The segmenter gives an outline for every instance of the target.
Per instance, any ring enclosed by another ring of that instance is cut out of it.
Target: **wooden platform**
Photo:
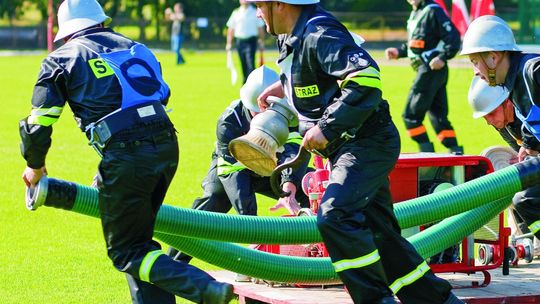
[[[540,303],[540,259],[535,259],[530,265],[520,261],[519,267],[512,267],[508,276],[502,276],[502,269],[495,269],[488,271],[491,275],[491,282],[487,287],[470,288],[474,282],[482,283],[485,277],[479,272],[471,275],[455,273],[442,273],[437,275],[448,280],[455,287],[454,292],[460,299],[469,304],[519,304]],[[235,286],[235,293],[238,294],[240,303],[306,304],[352,304],[353,302],[343,288],[338,286],[324,288],[318,287],[303,288],[282,286],[269,286],[268,284],[242,283],[234,281],[235,274],[227,271],[210,272],[217,280],[229,282]]]

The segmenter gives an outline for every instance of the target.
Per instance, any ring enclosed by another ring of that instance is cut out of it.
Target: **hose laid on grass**
[[[316,226],[316,217],[272,217],[266,216],[250,217],[209,212],[163,205],[158,213],[155,231],[192,237],[240,243],[283,244],[300,244],[321,242],[321,238]],[[395,204],[394,209],[401,228],[409,228],[434,222],[477,207],[481,205],[518,192],[540,181],[540,161],[536,158],[526,162],[520,163],[442,191]],[[27,204],[30,209],[43,205],[70,210],[88,215],[97,216],[96,210],[87,205],[92,202],[97,203],[97,189],[59,180],[42,178],[35,192],[27,196]]]
[[[178,221],[188,221],[188,227],[193,224],[192,218],[177,219],[178,211],[196,215],[206,222],[211,233],[207,234],[199,227],[196,233],[203,238],[214,238],[249,243],[289,243],[311,243],[320,241],[318,234],[313,217],[286,218],[291,228],[274,231],[264,225],[279,222],[284,218],[235,216],[206,212],[177,208],[164,205],[158,214],[155,233],[158,238],[186,253],[226,269],[266,280],[285,282],[313,282],[322,283],[335,281],[337,277],[328,258],[308,258],[284,256],[266,253],[223,242],[198,239],[177,229],[184,224]],[[421,255],[425,258],[458,242],[467,235],[478,229],[507,206],[512,194],[539,181],[539,161],[535,159],[496,172],[444,191],[396,204],[396,214],[401,223],[417,223],[412,220],[404,221],[403,218],[418,216],[423,218],[417,225],[424,224],[426,219],[430,221],[440,219],[447,213],[456,213],[445,199],[451,199],[462,208],[467,202],[449,193],[457,189],[474,200],[474,204],[484,205],[441,222],[410,238],[411,243],[418,248]],[[97,204],[98,196],[96,189],[58,180],[42,178],[38,187],[33,191],[27,192],[27,208],[34,209],[41,205],[52,206],[96,217],[99,216]],[[427,204],[435,204],[444,209],[435,216],[425,213],[432,212]],[[298,228],[298,223],[302,223],[303,231],[312,233],[307,239],[294,233]],[[233,227],[234,237],[219,232],[228,227]],[[417,214],[412,213],[416,210],[407,204],[417,204]],[[247,230],[245,224],[259,223],[257,227],[250,226]],[[489,199],[498,201],[488,204]],[[245,235],[257,237],[252,240]],[[265,230],[263,234],[255,229]],[[315,233],[318,237],[311,239]],[[478,195],[483,199],[475,199]],[[399,214],[398,209],[404,210]],[[442,198],[431,199],[438,196]]]

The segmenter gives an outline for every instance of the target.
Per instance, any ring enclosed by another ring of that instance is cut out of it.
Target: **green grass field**
[[[115,270],[106,256],[105,246],[98,220],[69,212],[45,207],[33,212],[26,210],[24,203],[24,185],[21,174],[25,166],[19,150],[18,120],[29,114],[31,94],[43,55],[0,57],[0,100],[4,105],[0,115],[0,150],[2,157],[0,231],[0,303],[130,303],[130,298],[124,275]],[[194,52],[186,51],[187,64],[176,67],[174,54],[162,52],[157,54],[163,66],[165,80],[170,84],[172,91],[170,106],[173,110],[171,117],[179,133],[180,166],[166,199],[166,203],[189,208],[194,198],[201,194],[200,184],[208,167],[214,140],[216,119],[226,106],[238,96],[239,85],[231,86],[225,63],[225,52]],[[47,159],[49,176],[84,184],[90,184],[98,163],[98,156],[86,143],[85,137],[76,127],[71,112],[67,109],[54,127],[53,144]],[[472,72],[470,68],[452,68],[448,90],[450,102],[450,118],[456,130],[460,144],[464,145],[466,154],[477,154],[486,147],[503,143],[497,134],[481,120],[473,120],[466,99]],[[416,145],[407,138],[400,116],[414,74],[408,66],[382,66],[384,97],[390,101],[392,113],[402,137],[402,152],[416,152]],[[274,202],[262,198],[259,202],[259,215],[271,215],[267,210]],[[268,52],[266,60],[273,69],[276,53]],[[206,270],[216,269],[212,266],[196,260],[194,264]],[[380,59],[382,52],[374,52],[375,58]],[[436,150],[443,152],[443,147],[436,143]],[[431,139],[435,137],[429,125]],[[188,303],[179,298],[178,303]]]

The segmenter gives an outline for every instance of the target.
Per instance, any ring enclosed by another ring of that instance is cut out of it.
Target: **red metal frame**
[[[419,170],[424,167],[431,168],[452,167],[463,166],[463,182],[494,172],[491,162],[487,157],[477,156],[468,156],[448,154],[422,153],[405,153],[400,155],[395,167],[389,176],[391,192],[395,203],[415,198],[421,195],[420,190],[421,177]],[[485,287],[491,282],[491,276],[487,270],[497,268],[503,264],[505,254],[495,254],[492,263],[488,265],[475,265],[475,256],[469,256],[469,246],[474,246],[467,237],[461,242],[461,258],[459,262],[429,265],[435,273],[456,272],[470,274],[480,271],[484,276],[484,281],[480,283],[473,280],[470,287]],[[307,173],[302,182],[303,191],[307,193],[310,200],[310,209],[315,215],[325,189],[329,174],[329,170],[321,157],[314,155],[315,172]],[[508,227],[504,227],[504,213],[500,213],[498,220],[499,231],[497,240],[473,240],[474,243],[482,243],[489,244],[503,248],[502,252],[507,248],[511,231]],[[299,253],[299,255],[312,257],[329,256],[323,243],[312,244],[312,249]],[[290,249],[280,245],[261,245],[260,250],[277,254],[285,254]],[[504,265],[503,274],[508,272],[508,265]]]
[[[418,169],[421,167],[447,167],[464,166],[465,178],[465,182],[480,176],[494,172],[492,164],[488,158],[480,156],[469,156],[446,154],[422,153],[411,153],[409,154],[402,154],[390,176],[390,186],[392,194],[396,203],[417,197],[419,195],[418,190],[419,178]],[[504,261],[504,254],[496,255],[490,265],[475,265],[475,257],[469,255],[467,248],[471,245],[468,238],[464,238],[461,244],[461,257],[460,261],[454,263],[434,264],[429,265],[434,273],[456,272],[470,274],[477,272],[481,272],[484,276],[484,281],[480,283],[476,281],[471,282],[471,287],[485,287],[491,282],[491,276],[487,270],[495,269],[502,265]],[[510,228],[504,226],[504,213],[499,213],[498,224],[499,231],[497,240],[485,240],[475,239],[473,243],[483,243],[493,245],[504,249],[508,248],[509,237],[511,233]],[[508,272],[508,264],[503,269],[503,273]]]

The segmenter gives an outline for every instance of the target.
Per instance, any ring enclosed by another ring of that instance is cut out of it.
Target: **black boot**
[[[397,304],[396,300],[395,300],[394,296],[387,296],[385,297],[380,299],[377,303],[378,304]]]
[[[429,142],[420,142],[422,143],[417,143],[419,144],[420,152],[435,152],[433,143]]]
[[[203,294],[203,304],[225,304],[229,303],[232,299],[234,295],[233,291],[233,287],[231,284],[215,281],[210,281],[207,286]]]
[[[451,292],[450,292],[448,297],[446,301],[442,304],[463,304],[466,303],[462,301],[458,298]]]
[[[150,283],[139,280],[126,273],[126,278],[127,278],[131,296],[133,304],[172,304],[176,303],[175,299],[175,295],[168,292],[162,289],[157,286]]]
[[[449,148],[449,152],[456,155],[463,155],[464,151],[462,146],[454,146]]]

